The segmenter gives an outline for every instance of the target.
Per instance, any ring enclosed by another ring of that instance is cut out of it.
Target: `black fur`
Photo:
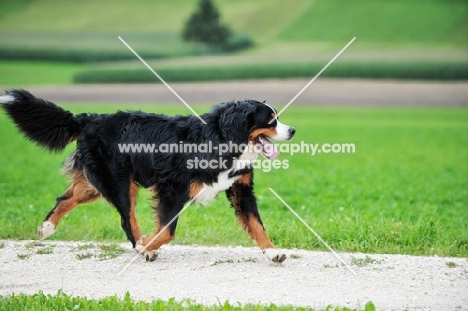
[[[45,100],[39,99],[28,92],[24,90],[12,90],[6,92],[6,95],[10,95],[14,97],[15,101],[11,103],[2,103],[2,106],[18,128],[28,139],[52,151],[59,151],[64,149],[80,131],[84,122],[88,119],[86,115],[73,116],[73,114]]]
[[[76,151],[70,156],[66,164],[68,173],[72,175],[81,171],[89,184],[93,187],[106,199],[115,206],[121,216],[123,229],[134,246],[136,242],[132,232],[129,216],[130,203],[129,190],[132,181],[145,188],[154,187],[159,204],[155,206],[160,226],[167,224],[183,207],[190,198],[189,192],[191,184],[196,183],[210,185],[218,181],[219,174],[227,169],[220,168],[204,169],[187,169],[187,161],[195,159],[219,160],[219,153],[121,153],[118,144],[130,143],[135,144],[177,144],[181,142],[199,144],[211,142],[216,146],[220,144],[247,144],[252,130],[260,128],[275,128],[277,120],[268,125],[272,117],[272,108],[253,100],[225,103],[215,107],[212,111],[201,116],[207,122],[204,126],[196,116],[176,116],[172,117],[141,112],[118,112],[114,114],[83,114],[75,115],[47,101],[36,98],[25,90],[12,90],[5,93],[14,97],[14,101],[1,104],[20,131],[30,140],[52,151],[59,151],[74,140],[78,141]],[[256,217],[261,222],[253,192],[253,168],[247,168],[231,171],[230,178],[248,174],[252,177],[247,184],[235,184],[225,191],[231,202],[236,195],[236,213],[245,217]],[[228,168],[232,167],[234,159],[241,157],[241,149],[220,155]],[[176,221],[169,227],[171,235],[175,233]],[[70,198],[62,196],[57,201],[57,205]],[[55,207],[46,218],[46,220],[54,213]]]

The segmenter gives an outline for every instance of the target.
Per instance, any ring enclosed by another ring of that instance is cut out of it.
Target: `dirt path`
[[[124,252],[114,259],[99,260],[98,256],[104,252],[95,244],[91,248],[77,249],[86,242],[45,241],[43,246],[31,246],[31,241],[0,241],[0,263],[0,295],[19,293],[33,294],[40,290],[54,294],[61,290],[68,294],[98,298],[117,294],[122,297],[127,290],[137,300],[167,299],[171,297],[178,299],[189,298],[201,303],[209,305],[228,300],[232,303],[262,303],[289,304],[322,308],[329,305],[363,308],[367,301],[372,301],[379,310],[468,310],[468,260],[464,258],[423,257],[395,255],[340,254],[356,273],[355,275],[339,262],[331,253],[296,250],[286,250],[290,257],[282,265],[271,263],[257,248],[223,247],[194,247],[173,245],[163,246],[155,263],[147,263],[141,258],[137,259],[118,277],[119,272],[136,254],[127,243],[123,244]],[[49,248],[52,254],[36,254]],[[90,258],[79,260],[78,254]]]
[[[297,98],[293,104],[381,106],[468,106],[468,82],[397,81],[387,80],[329,79],[319,78]],[[260,80],[193,83],[170,83],[174,90],[189,104],[205,103],[214,104],[235,99],[253,98],[259,100],[265,100],[280,107],[289,102],[311,79],[285,79],[283,80]],[[153,84],[95,85],[30,86],[26,88],[37,96],[48,99],[57,103],[63,102],[142,103],[179,103],[178,99],[161,83]]]

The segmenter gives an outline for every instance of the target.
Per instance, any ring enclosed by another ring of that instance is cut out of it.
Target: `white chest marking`
[[[251,148],[247,148],[238,160],[234,161],[233,166],[231,169],[221,172],[218,176],[217,182],[210,185],[206,184],[203,185],[205,189],[197,198],[194,202],[200,203],[204,205],[216,197],[219,192],[229,189],[233,185],[235,181],[241,177],[240,175],[229,177],[229,174],[234,171],[237,171],[246,167],[246,165],[251,163],[257,159],[258,153],[253,152]]]
[[[214,199],[219,192],[226,190],[232,186],[232,184],[241,176],[236,176],[229,178],[229,173],[233,170],[227,170],[229,171],[224,171],[218,175],[218,182],[214,183],[210,185],[204,183],[205,190],[197,197],[196,202],[206,205],[210,200]]]

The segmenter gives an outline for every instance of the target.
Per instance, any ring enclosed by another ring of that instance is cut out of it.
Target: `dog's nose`
[[[290,136],[293,137],[296,131],[296,129],[292,127],[290,127],[289,130]]]

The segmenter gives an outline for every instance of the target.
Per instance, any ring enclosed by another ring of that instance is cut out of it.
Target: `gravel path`
[[[359,79],[333,79],[319,78],[312,84],[295,100],[294,104],[378,106],[468,106],[468,81],[456,82],[414,81],[371,80]],[[191,83],[170,83],[173,89],[189,104],[205,103],[215,104],[229,100],[251,98],[259,100],[265,100],[280,107],[288,103],[311,79],[285,79],[283,80],[258,80]],[[153,103],[158,104],[176,103],[181,104],[177,98],[161,83],[152,84],[92,85],[31,86],[26,88],[37,96],[56,102],[86,102],[115,103],[119,102],[132,103]]]
[[[125,250],[115,259],[99,260],[98,255],[103,253],[98,244],[88,249],[77,249],[86,242],[46,241],[31,248],[31,241],[0,241],[0,261],[0,295],[19,293],[33,294],[40,290],[54,294],[59,290],[71,295],[98,298],[116,294],[122,297],[127,290],[137,300],[167,299],[171,297],[178,299],[189,298],[201,303],[209,305],[228,300],[232,303],[262,303],[289,304],[322,308],[329,305],[363,308],[367,301],[372,301],[379,310],[468,310],[468,260],[464,258],[424,257],[397,255],[340,254],[356,273],[355,275],[339,262],[331,253],[296,250],[287,250],[289,257],[283,264],[273,264],[256,248],[226,247],[208,247],[169,245],[162,248],[156,261],[148,264],[141,258],[136,259],[120,276],[116,275],[136,254],[127,243],[119,245]],[[89,254],[90,258],[79,260],[78,254]],[[42,250],[51,250],[52,254],[36,254]]]

